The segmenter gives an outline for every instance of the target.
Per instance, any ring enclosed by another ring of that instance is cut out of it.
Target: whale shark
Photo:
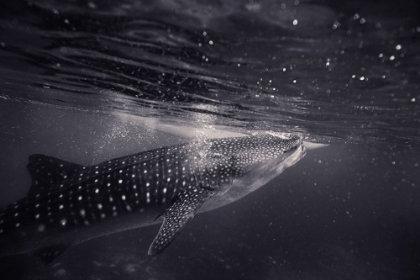
[[[0,209],[0,256],[5,256],[29,253],[41,258],[44,263],[50,263],[69,247],[97,237],[162,222],[160,229],[148,250],[148,255],[155,255],[163,251],[192,219],[198,213],[212,210],[236,201],[264,185],[301,159],[307,153],[300,136],[292,135],[288,137],[269,134],[251,136],[211,139],[206,139],[147,151],[106,161],[96,165],[84,166],[41,154],[30,155],[27,167],[32,179],[32,184],[26,197]]]

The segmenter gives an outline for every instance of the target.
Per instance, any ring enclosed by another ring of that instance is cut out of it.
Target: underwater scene
[[[194,0],[35,0],[0,1],[0,279],[86,279],[97,280],[120,279],[170,280],[183,279],[265,279],[269,280],[374,279],[420,279],[420,2],[415,0],[396,1],[268,0],[238,0],[216,1]]]

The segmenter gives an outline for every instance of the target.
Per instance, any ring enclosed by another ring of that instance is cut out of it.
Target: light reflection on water
[[[0,57],[5,62],[0,65],[0,75],[5,83],[0,93],[3,99],[34,101],[91,110],[120,111],[128,114],[166,118],[195,122],[195,114],[208,114],[207,123],[249,129],[265,129],[304,133],[322,142],[335,141],[365,142],[369,141],[418,143],[419,110],[418,81],[419,72],[417,53],[419,45],[419,25],[416,19],[402,13],[389,16],[392,5],[385,3],[375,14],[369,5],[327,5],[294,1],[267,1],[243,3],[239,1],[231,1],[210,5],[186,1],[155,3],[128,1],[117,5],[107,2],[87,2],[83,5],[50,1],[38,1],[6,6],[2,18]]]

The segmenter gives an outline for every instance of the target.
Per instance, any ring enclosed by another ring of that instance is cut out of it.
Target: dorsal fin
[[[66,182],[70,182],[74,174],[79,170],[83,168],[81,165],[71,163],[52,157],[44,155],[38,154],[34,154],[29,157],[29,162],[27,167],[32,179],[32,184],[28,194],[28,198],[35,198],[41,196],[46,193],[61,185],[65,185]]]

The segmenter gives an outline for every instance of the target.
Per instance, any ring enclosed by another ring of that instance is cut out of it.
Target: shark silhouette
[[[111,160],[92,166],[82,166],[44,155],[32,155],[29,159],[28,169],[32,178],[32,185],[27,196],[0,210],[0,256],[28,253],[36,254],[46,263],[50,262],[70,246],[101,236],[153,224],[159,218],[163,218],[163,222],[157,235],[150,246],[148,254],[153,255],[162,252],[191,220],[197,212],[209,211],[237,200],[259,188],[278,175],[286,168],[296,163],[305,155],[305,148],[300,137],[292,136],[284,138],[268,134],[263,135],[216,139],[193,142],[152,150]]]

